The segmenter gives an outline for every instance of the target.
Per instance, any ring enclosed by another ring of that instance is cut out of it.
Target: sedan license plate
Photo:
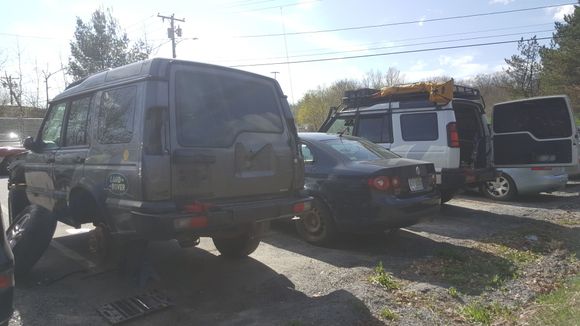
[[[418,177],[416,178],[412,178],[408,179],[410,191],[414,192],[423,190],[424,188],[422,178]]]

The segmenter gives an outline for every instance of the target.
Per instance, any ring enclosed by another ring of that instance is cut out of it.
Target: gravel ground
[[[580,182],[571,182],[565,191],[525,198],[509,203],[490,202],[474,194],[464,194],[449,202],[433,221],[383,235],[363,236],[346,236],[332,248],[313,247],[300,240],[290,225],[277,226],[249,259],[230,261],[221,258],[209,239],[203,239],[199,247],[183,249],[173,242],[152,243],[148,250],[148,262],[157,277],[141,287],[136,279],[124,277],[100,264],[89,248],[90,232],[58,235],[28,278],[18,281],[15,305],[17,312],[9,325],[107,325],[106,321],[95,311],[100,305],[151,289],[162,290],[174,301],[174,307],[127,323],[127,325],[366,325],[396,324],[403,325],[464,324],[475,323],[479,311],[491,318],[484,323],[511,324],[523,323],[518,317],[537,295],[553,290],[561,279],[579,271],[579,265],[573,254],[580,252]]]

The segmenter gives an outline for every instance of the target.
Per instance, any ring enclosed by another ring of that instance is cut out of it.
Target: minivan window
[[[65,139],[65,146],[72,146],[87,145],[87,129],[88,115],[91,101],[91,97],[85,97],[71,102],[66,128]]]
[[[572,131],[570,117],[565,99],[560,97],[555,98],[535,99],[532,101],[526,101],[509,103],[496,105],[494,108],[493,125],[494,131],[497,133],[520,132],[529,130],[535,137],[540,139],[553,138],[563,138],[570,137]]]
[[[41,139],[45,145],[45,148],[51,148],[60,147],[62,144],[61,136],[61,132],[64,115],[66,108],[66,102],[56,104],[52,107],[46,119],[41,132]]]
[[[404,114],[400,116],[402,137],[404,141],[429,141],[438,139],[438,132],[437,113],[420,113],[418,114]]]
[[[359,119],[357,131],[357,136],[365,138],[373,142],[378,143],[392,143],[390,116],[382,115],[378,116],[361,116]]]
[[[100,100],[98,120],[98,133],[97,138],[99,142],[104,144],[127,143],[131,141],[133,135],[137,88],[134,86],[130,86],[111,90],[103,91]]]
[[[354,127],[354,117],[350,116],[352,117],[340,117],[336,118],[326,132],[331,134],[335,134],[340,133],[344,135],[352,135]]]
[[[243,132],[276,133],[284,132],[281,117],[280,102],[273,85],[268,81],[253,77],[248,77],[241,74],[225,73],[216,70],[204,71],[177,70],[175,74],[175,100],[177,123],[178,142],[183,146],[198,147],[228,147],[234,142],[237,135]]]

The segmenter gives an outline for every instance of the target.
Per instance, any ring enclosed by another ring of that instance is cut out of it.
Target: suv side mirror
[[[23,145],[24,148],[34,152],[35,151],[36,151],[38,147],[33,137],[28,137],[24,140]]]

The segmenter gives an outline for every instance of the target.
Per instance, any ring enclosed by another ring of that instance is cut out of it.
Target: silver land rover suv
[[[224,67],[170,59],[151,59],[95,74],[69,87],[52,101],[37,136],[25,140],[25,147],[30,151],[12,168],[9,182],[11,230],[24,242],[14,248],[17,273],[25,272],[33,266],[51,240],[56,220],[75,227],[87,222],[102,227],[113,235],[142,240],[161,240],[176,239],[184,244],[196,244],[200,236],[212,237],[216,247],[225,257],[243,257],[254,251],[260,242],[259,231],[267,221],[296,215],[309,209],[310,198],[301,194],[304,180],[303,161],[297,145],[297,135],[292,114],[280,87],[274,79]],[[34,241],[27,242],[27,229],[45,233]],[[21,250],[27,258],[18,259]]]

